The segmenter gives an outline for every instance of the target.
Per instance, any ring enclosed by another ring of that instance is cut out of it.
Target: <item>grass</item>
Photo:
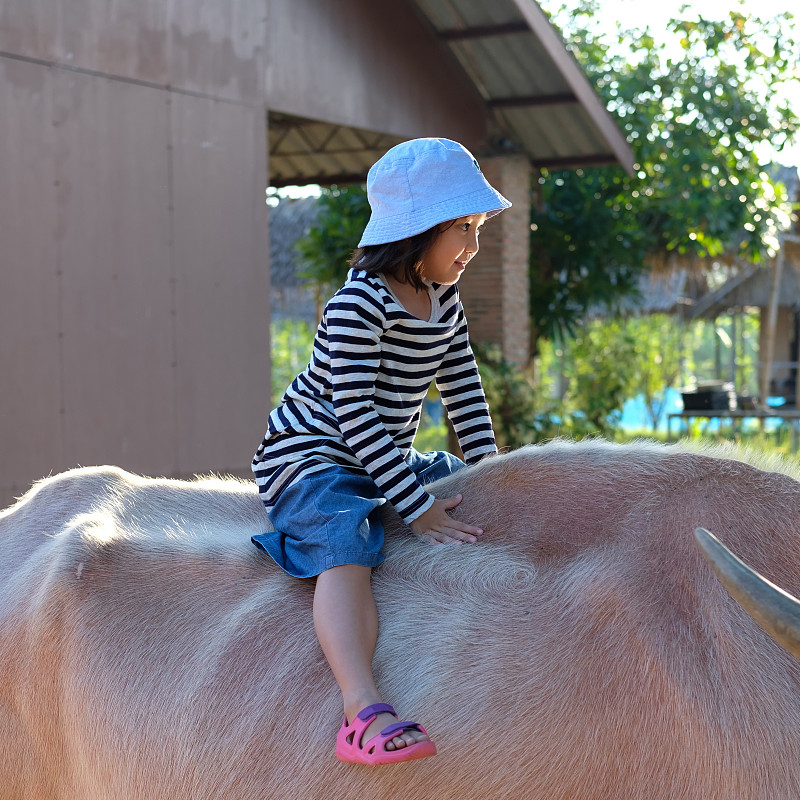
[[[793,442],[791,423],[783,423],[770,432],[757,429],[740,431],[726,427],[718,431],[707,431],[707,426],[692,424],[688,432],[676,437],[673,434],[673,441],[697,441],[704,443],[734,442],[751,449],[769,454],[778,454],[800,463],[800,451],[798,451],[798,434]],[[666,433],[647,429],[636,431],[617,431],[613,440],[621,443],[644,439],[663,442],[667,442]]]
[[[272,370],[273,406],[278,404],[284,390],[298,372],[304,368],[310,355],[314,332],[307,323],[288,320],[272,322]],[[773,454],[780,454],[800,463],[800,452],[795,452],[796,442],[792,443],[792,422],[784,422],[772,431],[763,431],[758,428],[735,429],[726,425],[720,431],[710,432],[707,425],[698,418],[691,421],[688,433],[692,440],[714,443],[731,440],[755,450]],[[422,452],[447,449],[447,429],[443,418],[433,419],[425,410],[413,447]],[[619,442],[647,439],[665,442],[667,434],[644,429],[636,431],[615,431],[612,440]]]

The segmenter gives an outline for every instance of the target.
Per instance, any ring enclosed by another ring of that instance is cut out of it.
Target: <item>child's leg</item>
[[[357,565],[344,565],[331,568],[318,575],[314,600],[314,625],[320,644],[342,692],[345,716],[351,722],[360,710],[367,706],[381,701],[372,672],[372,662],[378,634],[378,616],[371,588],[371,568]],[[386,750],[398,749],[424,740],[429,738],[417,730],[407,730],[386,744]],[[361,740],[365,742],[397,720],[389,714],[381,714],[367,729]]]

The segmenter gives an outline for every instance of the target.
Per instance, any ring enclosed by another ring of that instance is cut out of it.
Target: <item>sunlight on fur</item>
[[[788,591],[800,595],[800,471],[791,460],[735,447],[555,440],[484,460],[429,487],[440,496],[464,495],[452,513],[486,529],[478,544],[436,546],[417,539],[390,508],[385,510],[387,560],[372,574],[381,623],[374,670],[387,700],[426,725],[441,751],[437,758],[375,773],[337,764],[330,745],[341,719],[337,689],[314,635],[311,609],[314,581],[289,578],[249,541],[270,524],[253,483],[212,475],[192,481],[141,478],[114,467],[81,468],[43,479],[0,516],[0,794],[9,800],[130,800],[268,797],[275,793],[304,800],[362,794],[381,800],[454,800],[579,798],[745,800],[797,800],[800,790],[800,664],[761,631],[716,581],[694,541],[694,528],[706,527],[752,566]],[[518,726],[501,736],[497,723],[505,719]]]

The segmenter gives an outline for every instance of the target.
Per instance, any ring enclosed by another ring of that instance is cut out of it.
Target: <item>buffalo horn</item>
[[[718,578],[729,593],[758,624],[777,642],[793,655],[800,658],[800,601],[756,572],[737,557],[711,533],[703,528],[696,528],[695,536],[704,554]]]

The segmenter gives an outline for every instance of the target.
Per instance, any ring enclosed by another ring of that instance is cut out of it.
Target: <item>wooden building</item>
[[[247,474],[251,453],[262,435],[269,403],[269,279],[265,187],[363,178],[369,165],[394,143],[416,136],[444,136],[460,140],[480,156],[488,178],[516,204],[491,230],[474,284],[463,284],[475,337],[500,340],[509,359],[526,359],[529,180],[536,167],[617,163],[630,170],[632,154],[589,84],[534,0],[207,0],[118,0],[4,0],[0,8],[0,362],[4,384],[0,397],[0,508],[41,476],[77,465],[112,463],[137,472],[175,476],[212,471]]]
[[[758,393],[760,398],[779,396],[784,398],[789,405],[796,405],[798,373],[798,347],[800,343],[800,237],[788,232],[784,235],[780,252],[770,263],[757,267],[751,265],[746,267],[716,290],[698,299],[686,314],[690,318],[702,318],[713,320],[723,316],[730,316],[733,327],[730,334],[735,347],[740,333],[736,324],[738,314],[746,308],[757,308],[759,313],[759,334]],[[736,372],[736,350],[730,372]]]

